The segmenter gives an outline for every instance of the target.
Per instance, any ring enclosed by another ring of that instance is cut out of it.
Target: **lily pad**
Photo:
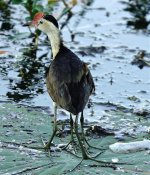
[[[0,107],[1,118],[0,137],[0,162],[1,160],[0,169],[0,174],[12,174],[10,175],[19,174],[35,174],[42,175],[53,174],[51,175],[60,174],[94,174],[92,175],[101,174],[142,174],[150,173],[149,169],[150,159],[149,152],[145,151],[127,154],[119,154],[113,153],[108,149],[109,145],[116,142],[116,141],[113,135],[109,135],[101,138],[94,138],[88,137],[89,143],[97,147],[102,147],[107,149],[96,159],[102,161],[113,162],[117,161],[116,168],[107,165],[109,164],[100,163],[90,160],[84,160],[81,165],[77,167],[74,171],[72,171],[81,160],[81,158],[78,158],[66,151],[61,151],[51,152],[51,155],[50,155],[42,149],[43,145],[41,139],[41,135],[45,141],[48,139],[52,133],[52,117],[47,114],[40,109],[31,108],[19,105],[9,104],[1,104]],[[71,135],[66,135],[65,137],[61,136],[61,137],[56,136],[54,141],[56,144],[63,143],[68,143]],[[98,150],[90,148],[89,151],[92,155],[98,153]],[[77,153],[80,154],[80,148]],[[122,165],[118,163],[126,163]]]

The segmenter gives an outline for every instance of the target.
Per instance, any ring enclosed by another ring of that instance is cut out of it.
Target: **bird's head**
[[[58,24],[56,19],[51,15],[46,15],[42,12],[37,12],[39,13],[36,13],[31,23],[32,26],[36,26],[34,27],[36,28],[47,34],[53,30],[58,30]]]

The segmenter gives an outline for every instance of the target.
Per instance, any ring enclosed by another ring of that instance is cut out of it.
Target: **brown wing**
[[[63,53],[59,53],[59,54],[52,62],[49,69],[47,76],[47,88],[50,95],[54,102],[59,106],[76,115],[77,114],[83,110],[93,89],[94,89],[94,83],[90,72],[86,64],[81,61],[76,55],[66,48],[65,53],[65,58]]]

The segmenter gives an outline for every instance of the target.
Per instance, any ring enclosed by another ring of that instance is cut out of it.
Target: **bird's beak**
[[[36,21],[32,20],[30,23],[30,27],[35,27],[36,30],[38,26],[38,25]]]
[[[35,21],[30,21],[32,22],[28,22],[22,25],[25,27],[33,27],[37,28],[37,23],[36,25]]]
[[[28,22],[24,24],[21,26],[28,27],[29,27],[31,22]]]
[[[35,22],[36,21],[31,21],[30,24],[31,27],[36,27],[37,26]]]

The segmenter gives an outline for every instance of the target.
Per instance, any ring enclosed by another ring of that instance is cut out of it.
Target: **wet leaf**
[[[52,133],[52,117],[49,116],[40,112],[40,108],[36,109],[30,107],[16,106],[12,104],[0,104],[1,121],[1,125],[6,127],[0,127],[0,133],[1,131],[0,140],[1,140],[0,145],[1,152],[0,159],[1,162],[0,167],[0,174],[36,174],[40,175],[55,174],[61,175],[64,174],[69,173],[73,175],[80,174],[94,174],[92,175],[101,174],[128,174],[141,172],[142,174],[149,173],[149,167],[150,157],[148,152],[146,151],[127,154],[117,154],[112,152],[108,149],[109,145],[116,142],[115,138],[112,136],[108,136],[101,138],[95,139],[91,137],[88,137],[89,143],[97,147],[107,149],[96,159],[106,161],[117,163],[125,162],[128,165],[116,165],[117,169],[107,167],[103,164],[88,160],[83,161],[81,165],[72,172],[69,172],[82,160],[74,156],[68,152],[64,151],[58,152],[51,152],[51,157],[47,156],[47,153],[43,150],[39,148],[43,146],[41,139],[41,135],[46,141]],[[70,140],[70,135],[63,137],[55,137],[54,143],[59,145],[59,143],[66,143]],[[90,148],[90,154],[95,154],[100,151]],[[78,155],[81,152],[78,150]]]
[[[36,5],[34,9],[35,10],[39,11],[43,11],[43,6],[41,5]]]
[[[16,4],[20,4],[23,3],[23,0],[12,0],[12,3]]]

